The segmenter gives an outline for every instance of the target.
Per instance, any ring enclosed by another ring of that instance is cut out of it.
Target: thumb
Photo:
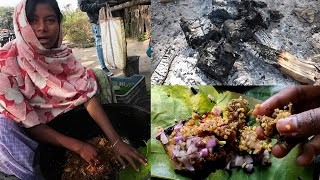
[[[313,109],[300,113],[301,114],[296,114],[283,119],[281,119],[278,121],[276,126],[279,133],[286,136],[291,137],[306,137],[320,133],[320,108],[315,108],[317,109]]]

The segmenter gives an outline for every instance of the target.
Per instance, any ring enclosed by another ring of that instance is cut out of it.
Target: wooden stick
[[[110,8],[112,10],[110,11],[115,11],[123,9],[134,6],[139,5],[149,5],[151,4],[151,0],[131,0],[133,1],[129,1],[118,5],[116,5]]]
[[[316,65],[300,60],[294,56],[287,52],[280,53],[280,54],[277,62],[280,67],[280,70],[286,74],[287,74],[296,80],[302,83],[307,84],[314,84],[318,82],[320,77],[320,72]]]

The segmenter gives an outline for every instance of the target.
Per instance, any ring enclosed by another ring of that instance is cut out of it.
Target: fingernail
[[[280,119],[277,123],[277,129],[280,133],[285,134],[287,134],[294,135],[298,128],[297,120],[295,116],[291,116],[283,119]]]

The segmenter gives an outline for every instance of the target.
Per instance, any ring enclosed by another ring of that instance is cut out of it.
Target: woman
[[[123,142],[112,126],[107,116],[95,96],[97,89],[97,84],[93,71],[85,68],[76,61],[71,50],[62,45],[62,31],[61,24],[62,16],[59,8],[55,0],[22,0],[15,9],[13,17],[16,40],[5,45],[0,51],[0,165],[0,171],[10,175],[14,175],[21,179],[36,179],[33,167],[33,163],[34,153],[37,147],[37,143],[25,135],[21,125],[36,140],[42,142],[64,147],[79,154],[85,160],[92,165],[98,162],[97,152],[96,148],[89,144],[64,135],[47,126],[46,123],[52,120],[59,115],[67,112],[75,107],[83,104],[85,108],[94,120],[101,128],[112,144],[114,152],[118,160],[121,164],[125,165],[125,161],[129,162],[135,170],[139,171],[134,162],[136,160],[145,165],[146,161],[135,149]]]

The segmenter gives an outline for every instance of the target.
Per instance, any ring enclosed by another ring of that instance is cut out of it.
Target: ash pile
[[[173,59],[165,75],[166,80],[158,81],[152,78],[152,84],[185,84],[189,85],[202,84],[245,85],[264,85],[287,84],[299,84],[294,80],[289,76],[284,74],[277,69],[272,61],[277,59],[277,52],[282,51],[287,51],[299,58],[306,59],[315,55],[319,52],[319,14],[318,10],[320,6],[318,1],[292,1],[288,0],[280,1],[276,0],[260,1],[247,0],[235,1],[213,0],[212,11],[208,14],[198,18],[190,19],[182,17],[179,23],[184,35],[188,46],[176,54],[171,52],[167,52],[169,59]],[[166,70],[156,68],[153,74],[160,74]]]

